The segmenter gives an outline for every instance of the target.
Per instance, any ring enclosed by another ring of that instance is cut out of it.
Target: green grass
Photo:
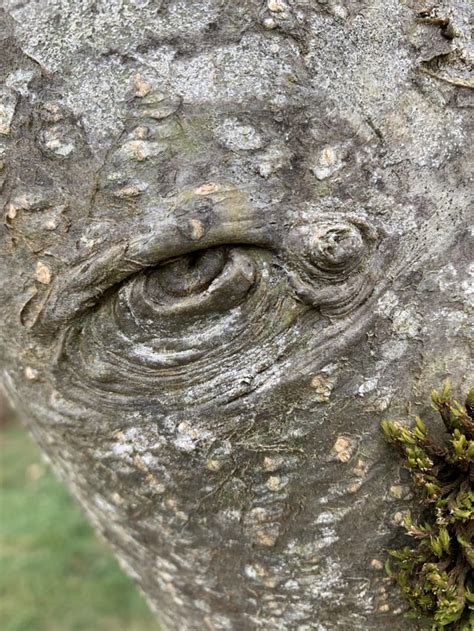
[[[41,460],[38,450],[24,430],[13,425],[0,431],[0,630],[5,631],[157,631],[158,626],[132,583],[122,572],[111,554],[95,536],[78,508],[61,485],[52,475]]]

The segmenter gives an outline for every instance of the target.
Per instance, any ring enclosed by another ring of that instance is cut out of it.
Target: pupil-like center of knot
[[[148,278],[150,290],[154,284],[158,284],[166,293],[178,297],[182,297],[202,292],[217,278],[224,268],[226,261],[226,252],[220,248],[188,254],[166,264],[153,271]]]

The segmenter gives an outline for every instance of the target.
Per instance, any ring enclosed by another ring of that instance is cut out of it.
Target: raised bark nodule
[[[468,380],[469,266],[468,224],[472,87],[468,0],[443,1],[436,10],[393,0],[239,0],[74,0],[4,1],[0,29],[0,185],[4,222],[0,232],[1,382],[55,468],[146,595],[166,630],[256,630],[407,629],[400,602],[381,570],[385,549],[399,532],[400,515],[411,505],[397,462],[379,434],[382,417],[406,417],[413,405],[423,412],[431,387],[449,376],[463,388]]]

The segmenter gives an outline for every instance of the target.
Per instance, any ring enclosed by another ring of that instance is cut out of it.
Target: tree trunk
[[[58,472],[144,593],[166,630],[211,630],[407,629],[400,598],[382,570],[386,550],[401,535],[400,516],[414,505],[407,480],[379,432],[379,420],[429,412],[429,391],[448,376],[464,390],[468,383],[469,345],[468,225],[472,80],[469,76],[469,1],[452,0],[420,13],[419,3],[390,0],[240,0],[139,0],[35,2],[4,0],[0,31],[0,184],[5,220],[0,233],[1,379],[12,401]]]

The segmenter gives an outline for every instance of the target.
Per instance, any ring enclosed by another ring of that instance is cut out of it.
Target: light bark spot
[[[373,559],[370,564],[373,569],[379,571],[383,570],[384,566],[384,565],[381,561],[377,559]]]
[[[215,472],[219,471],[221,468],[221,464],[218,460],[214,459],[209,459],[206,464],[206,468],[210,471]]]
[[[311,382],[311,386],[315,392],[315,397],[316,401],[323,402],[329,402],[334,383],[326,377],[322,375],[316,375]]]
[[[46,265],[40,261],[36,265],[34,277],[37,281],[43,284],[50,284],[52,278],[52,274],[50,268]]]
[[[332,175],[342,167],[342,163],[334,147],[326,146],[317,154],[315,162],[312,167],[311,170],[318,180],[324,180]]]
[[[147,81],[145,81],[140,73],[137,73],[133,78],[134,92],[135,96],[142,98],[147,95],[151,91],[152,87]]]
[[[267,5],[268,9],[273,12],[280,13],[284,11],[287,7],[286,3],[282,0],[268,0]]]
[[[190,222],[192,230],[191,235],[193,240],[200,240],[202,237],[204,233],[203,226],[201,222],[199,220],[195,219],[191,219]]]
[[[38,371],[35,369],[29,366],[27,366],[24,371],[25,376],[28,380],[33,381],[37,379],[38,377]]]
[[[348,462],[351,458],[355,450],[356,446],[355,442],[348,437],[341,435],[337,439],[331,451],[332,458],[344,463]]]
[[[202,185],[196,189],[195,189],[194,193],[198,195],[208,195],[217,192],[220,188],[218,184],[214,183],[210,182],[212,183],[207,183]]]
[[[281,490],[286,484],[284,480],[279,476],[270,476],[266,482],[266,486],[270,491],[275,492]]]

